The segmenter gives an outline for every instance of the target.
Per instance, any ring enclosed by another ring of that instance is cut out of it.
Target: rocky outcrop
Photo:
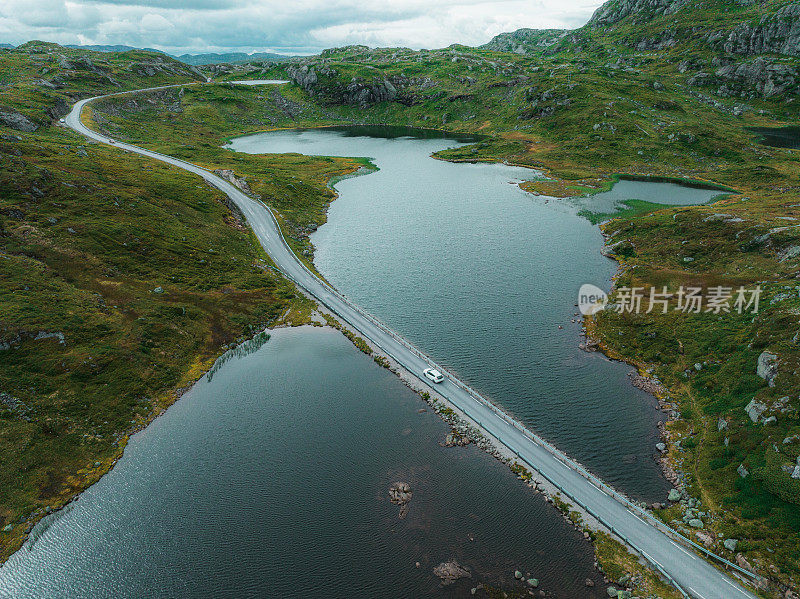
[[[731,54],[737,54],[750,56],[760,54],[780,54],[794,56],[800,56],[800,2],[794,2],[783,7],[771,15],[762,17],[757,23],[747,22],[741,23],[729,33],[722,44],[724,51]]]
[[[0,125],[4,125],[13,129],[24,132],[32,132],[38,130],[38,125],[23,115],[10,109],[0,108]]]
[[[718,68],[715,73],[717,77],[726,80],[716,93],[723,96],[743,95],[742,92],[753,91],[764,97],[770,97],[783,94],[797,87],[798,81],[798,74],[796,69],[789,65],[762,57],[753,60],[731,63]]]
[[[649,20],[658,15],[670,15],[676,13],[686,4],[686,0],[610,0],[597,9],[587,24],[591,26],[601,26],[614,24],[633,14],[633,22],[640,23]]]
[[[298,66],[290,65],[286,70],[289,77],[296,83],[302,87],[308,92],[311,92],[313,87],[318,81],[318,77],[313,66],[309,67],[308,65]]]
[[[54,121],[59,119],[65,116],[69,111],[69,106],[66,101],[62,98],[56,98],[49,108],[46,109],[46,113],[49,118]]]
[[[519,117],[521,120],[530,119],[539,119],[551,116],[559,109],[569,107],[571,103],[571,98],[564,93],[559,92],[556,88],[552,88],[542,91],[534,87],[525,90],[525,98],[529,105],[521,111]]]
[[[378,75],[372,80],[368,81],[360,77],[353,77],[348,84],[336,79],[337,72],[329,67],[323,66],[317,71],[313,65],[290,65],[286,70],[288,76],[308,93],[313,96],[317,96],[327,103],[339,105],[355,105],[365,108],[381,102],[395,100],[398,96],[398,90],[394,83],[387,78]],[[321,77],[325,78],[324,82]]]
[[[490,42],[480,47],[484,49],[521,54],[530,54],[540,52],[555,45],[566,37],[571,32],[561,29],[546,29],[542,30],[522,28],[515,31],[496,35]]]
[[[252,197],[258,197],[252,190],[244,177],[236,177],[234,171],[227,169],[218,169],[213,171],[214,174],[219,176],[226,180],[236,187],[245,194]]]

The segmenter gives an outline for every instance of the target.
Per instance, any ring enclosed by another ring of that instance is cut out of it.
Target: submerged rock
[[[440,564],[433,569],[433,573],[442,580],[442,585],[448,585],[461,578],[471,578],[471,573],[467,568],[461,565],[457,561],[453,560],[448,562],[444,562]]]

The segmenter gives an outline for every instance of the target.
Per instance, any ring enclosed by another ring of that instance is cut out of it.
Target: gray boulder
[[[732,539],[727,539],[723,542],[723,546],[730,551],[735,551],[738,544],[738,539],[734,539],[730,538]]]
[[[744,465],[745,464],[740,464],[738,468],[737,469],[737,473],[743,478],[747,477],[749,475],[749,471],[747,469]]]
[[[688,521],[688,525],[693,528],[702,529],[704,526],[703,521],[697,518],[693,518]]]
[[[765,16],[757,22],[747,21],[742,22],[730,32],[722,45],[723,49],[730,54],[752,55],[761,54],[781,54],[795,56],[800,56],[800,2],[794,2],[785,6],[770,16]]]
[[[758,422],[761,415],[768,407],[764,404],[760,402],[759,403],[756,399],[752,399],[745,408],[745,409],[752,422]]]
[[[756,374],[766,381],[771,388],[775,386],[774,380],[778,373],[778,355],[765,351],[758,356]]]
[[[672,502],[675,502],[679,500],[681,496],[680,492],[676,489],[671,489],[668,495],[668,500]]]

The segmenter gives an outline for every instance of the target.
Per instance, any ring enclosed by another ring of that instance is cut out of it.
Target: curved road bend
[[[113,141],[116,147],[170,164],[196,174],[227,195],[242,211],[265,250],[282,272],[363,335],[467,415],[475,424],[506,446],[521,459],[601,520],[618,536],[673,578],[686,593],[699,599],[758,599],[733,579],[675,541],[663,531],[636,514],[626,505],[588,480],[577,471],[578,466],[553,448],[537,442],[529,432],[468,388],[451,374],[440,368],[447,378],[436,386],[423,377],[422,370],[434,363],[415,348],[349,302],[308,270],[288,247],[270,210],[262,204],[248,197],[230,183],[202,168],[178,159],[129,144]],[[113,143],[109,138],[85,127],[80,120],[81,111],[87,103],[105,96],[78,101],[65,119],[67,125],[82,135],[102,143]]]

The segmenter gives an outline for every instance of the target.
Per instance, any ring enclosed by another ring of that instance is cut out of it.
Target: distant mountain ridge
[[[256,52],[249,54],[242,52],[235,52],[231,53],[221,53],[185,54],[173,57],[185,63],[196,66],[222,63],[237,64],[262,61],[267,62],[279,62],[288,60],[292,57],[286,55],[271,53]]]
[[[140,48],[127,45],[81,45],[69,44],[64,47],[80,50],[89,50],[108,53],[113,52],[123,52],[141,50],[167,55],[188,65],[197,66],[225,63],[232,64],[237,64],[251,62],[280,62],[290,59],[290,56],[274,53],[256,52],[249,54],[242,52],[189,54],[175,55],[152,48]],[[14,48],[14,45],[2,43],[0,48]]]

